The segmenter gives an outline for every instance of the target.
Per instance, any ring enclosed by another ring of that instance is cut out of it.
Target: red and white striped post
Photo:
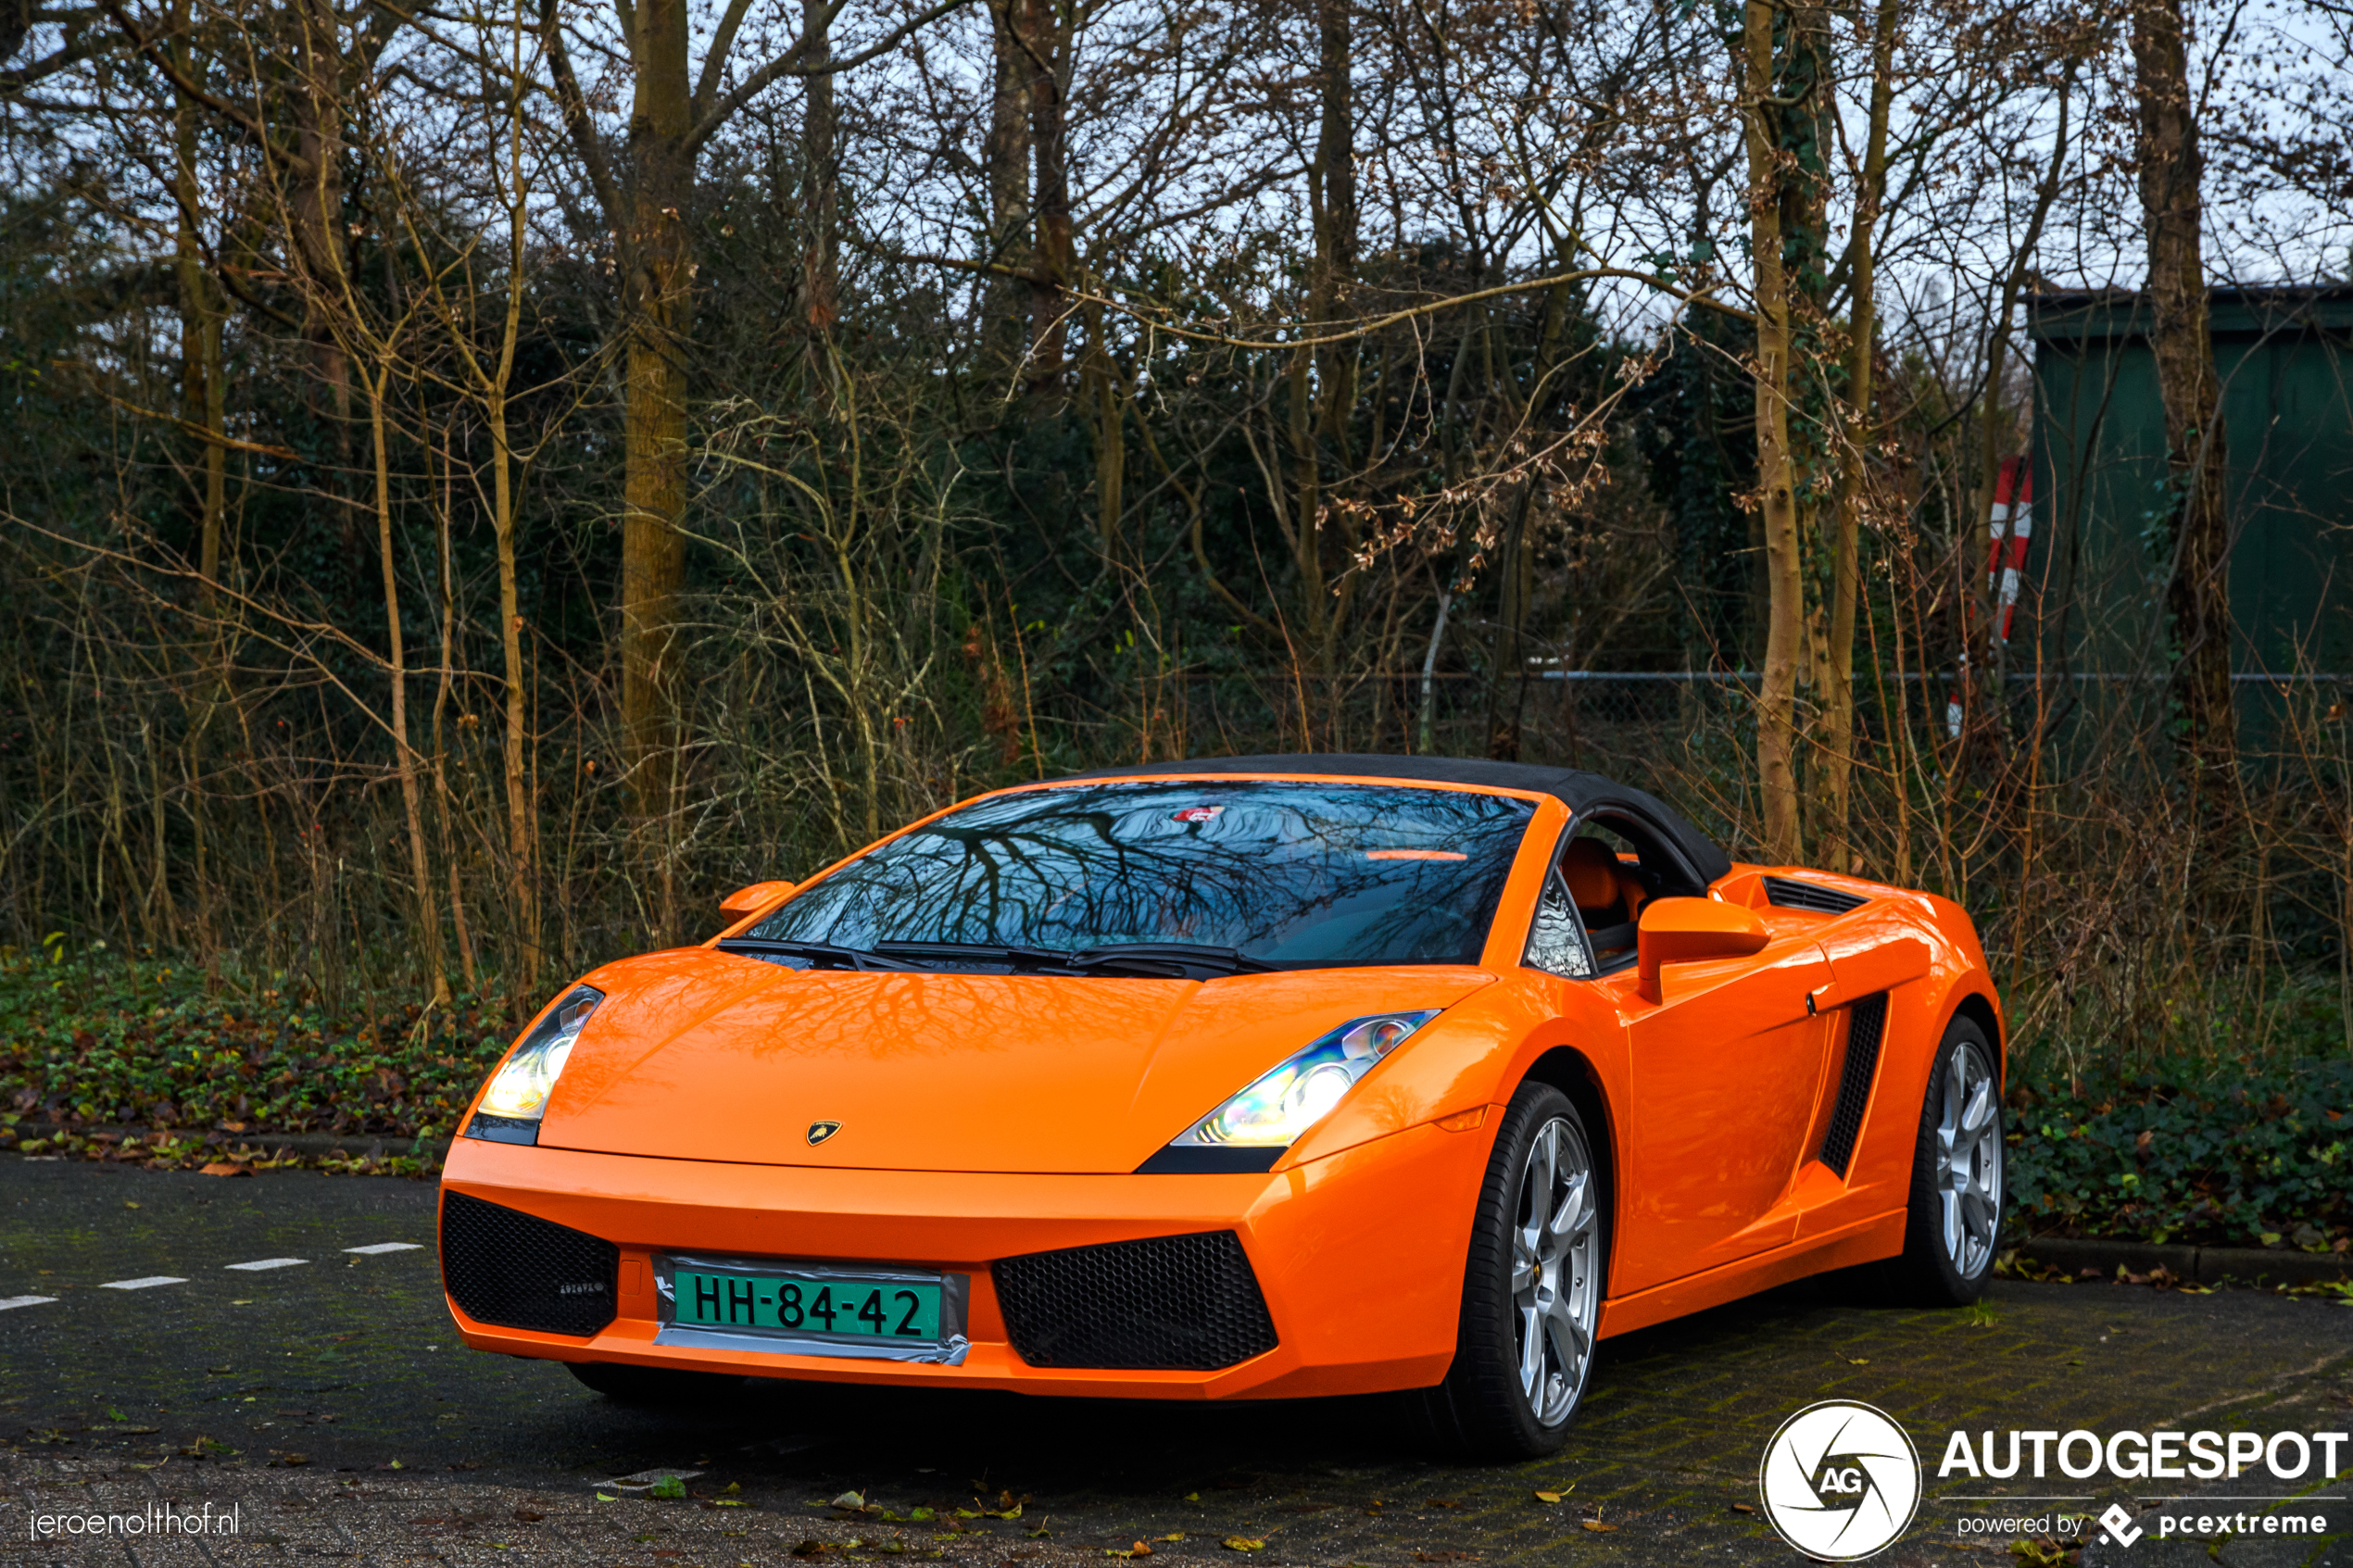
[[[2032,533],[2032,470],[2027,457],[2013,457],[2002,460],[1989,519],[1989,587],[1995,600],[1995,636],[2005,644],[2009,640]]]

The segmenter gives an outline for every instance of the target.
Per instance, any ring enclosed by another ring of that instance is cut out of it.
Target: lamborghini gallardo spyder
[[[1398,1391],[1442,1442],[1499,1458],[1555,1449],[1592,1380],[1600,1341],[1806,1275],[1843,1269],[1882,1298],[1964,1303],[1989,1276],[2003,1202],[2002,1010],[1969,918],[1944,898],[1799,867],[1741,865],[1655,798],[1591,773],[1509,764],[1368,756],[1277,756],[1160,764],[998,790],[915,822],[802,883],[756,884],[725,903],[733,923],[704,945],[623,959],[584,975],[527,1027],[468,1111],[443,1174],[440,1245],[449,1310],[472,1347],[563,1361],[590,1387],[623,1399],[680,1399],[747,1376],[1133,1398],[1235,1399]]]

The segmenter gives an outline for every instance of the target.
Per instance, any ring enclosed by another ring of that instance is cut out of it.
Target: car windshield
[[[1084,784],[988,797],[891,841],[798,894],[746,937],[862,950],[894,942],[1011,947],[1070,953],[1132,945],[1173,944],[1226,950],[1273,967],[1476,962],[1533,804],[1523,799],[1466,791],[1340,784],[1216,781]]]

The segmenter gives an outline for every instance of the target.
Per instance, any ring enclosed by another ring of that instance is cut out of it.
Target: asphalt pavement
[[[1997,1282],[1979,1308],[1934,1312],[1859,1306],[1836,1283],[1803,1286],[1611,1342],[1570,1444],[1558,1457],[1522,1465],[1475,1468],[1428,1460],[1385,1399],[1208,1407],[765,1384],[703,1410],[657,1414],[611,1405],[551,1364],[476,1354],[459,1346],[437,1288],[432,1183],[281,1171],[241,1179],[0,1156],[0,1562],[446,1562],[702,1568],[919,1558],[988,1568],[1063,1568],[1146,1548],[1157,1565],[1797,1562],[1757,1513],[1759,1457],[1783,1420],[1818,1399],[1859,1399],[1894,1416],[1922,1451],[1926,1490],[1912,1528],[1873,1561],[1904,1565],[2025,1562],[2108,1563],[2353,1563],[2353,1507],[2313,1462],[2298,1479],[2175,1484],[2173,1500],[2114,1482],[1937,1477],[1950,1432],[2201,1427],[2270,1435],[2353,1426],[2353,1310],[2327,1301],[2229,1289],[2204,1295],[2121,1285]],[[2134,1516],[2130,1548],[2062,1524],[2114,1504]],[[234,1534],[164,1532],[157,1510],[232,1512]],[[2264,1532],[2265,1514],[2330,1510],[2328,1533],[2292,1538]],[[2045,1545],[1964,1523],[2048,1518]],[[94,1537],[39,1519],[144,1517]],[[661,1474],[685,1474],[675,1499],[644,1489]]]

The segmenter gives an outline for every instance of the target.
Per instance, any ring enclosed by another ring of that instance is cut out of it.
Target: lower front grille
[[[594,1335],[615,1318],[619,1248],[599,1237],[452,1190],[444,1194],[440,1237],[443,1275],[447,1293],[468,1316],[483,1323],[586,1337]]]
[[[1026,1363],[1040,1367],[1139,1370],[1214,1370],[1232,1366],[1276,1347],[1277,1336],[1257,1282],[1238,1236],[1229,1231],[1152,1238],[1051,1251],[999,1261],[992,1269],[1000,1306],[1013,1347]]]

